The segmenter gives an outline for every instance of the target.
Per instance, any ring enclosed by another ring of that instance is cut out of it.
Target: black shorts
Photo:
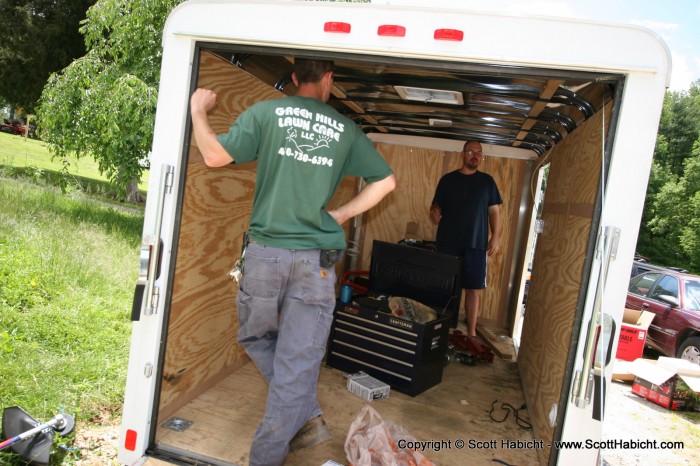
[[[461,257],[462,261],[461,280],[461,286],[465,289],[482,289],[486,288],[486,275],[487,251],[485,250],[466,248],[454,248],[437,246],[437,252]]]

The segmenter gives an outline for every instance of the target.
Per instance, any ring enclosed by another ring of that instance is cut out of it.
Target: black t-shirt
[[[493,205],[502,204],[502,199],[494,179],[489,175],[479,171],[470,175],[464,174],[456,170],[445,175],[441,178],[437,186],[433,202],[441,208],[442,216],[438,228],[436,242],[438,246],[480,249],[484,250],[488,249],[488,208]]]

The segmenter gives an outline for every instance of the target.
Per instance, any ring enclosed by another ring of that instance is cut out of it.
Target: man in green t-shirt
[[[197,89],[190,99],[194,136],[206,164],[215,167],[258,160],[256,184],[249,230],[250,243],[246,251],[244,270],[237,299],[240,328],[237,338],[269,384],[265,416],[254,437],[250,453],[250,465],[281,465],[291,448],[300,448],[327,435],[316,395],[317,380],[332,320],[335,301],[335,270],[333,264],[323,260],[329,250],[341,250],[347,247],[342,223],[374,206],[396,186],[393,172],[360,128],[326,104],[333,85],[333,61],[297,59],[292,79],[297,88],[297,95],[257,103],[242,113],[226,134],[215,135],[207,116],[217,105],[216,94],[207,89]],[[368,183],[353,199],[333,210],[325,210],[343,176],[360,176]]]

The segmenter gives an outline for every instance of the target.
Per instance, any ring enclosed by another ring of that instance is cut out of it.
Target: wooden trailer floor
[[[501,404],[506,403],[517,409],[525,402],[516,363],[496,357],[492,363],[479,362],[474,367],[454,362],[445,368],[441,383],[414,398],[392,390],[389,398],[370,403],[384,419],[401,425],[418,440],[440,442],[444,448],[424,450],[425,456],[437,465],[479,464],[499,464],[540,465],[536,448],[507,448],[501,443],[533,440],[533,432],[519,427],[512,412],[500,423],[491,419],[489,413],[494,402],[493,418],[500,420],[507,415]],[[263,414],[267,386],[253,364],[248,364],[178,411],[174,416],[193,422],[187,430],[178,432],[158,426],[157,437],[158,446],[174,452],[192,452],[200,459],[216,464],[247,465],[251,438]],[[285,465],[314,466],[331,459],[342,464],[348,464],[344,450],[344,443],[349,427],[366,402],[348,391],[342,371],[322,366],[318,393],[325,419],[334,434],[332,439],[316,446],[291,453]],[[527,421],[527,409],[518,413]],[[464,448],[457,448],[456,443],[461,440],[465,443]],[[491,449],[489,442],[497,444]]]

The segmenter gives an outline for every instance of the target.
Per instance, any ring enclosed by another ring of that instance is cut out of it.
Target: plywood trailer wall
[[[235,299],[237,287],[227,275],[240,252],[243,232],[247,230],[255,184],[255,163],[234,167],[210,168],[205,165],[194,140],[191,140],[187,162],[172,294],[168,322],[166,352],[160,398],[160,418],[164,418],[248,361],[247,356],[235,342],[238,325]],[[280,93],[211,54],[202,52],[197,86],[209,88],[218,93],[219,105],[209,118],[216,133],[227,131],[230,124],[243,110],[259,100],[279,97]]]
[[[601,173],[603,122],[610,121],[611,104],[605,108],[605,120],[602,112],[598,112],[557,145],[551,155],[551,162],[542,214],[545,229],[539,236],[536,248],[518,362],[530,417],[536,438],[547,440],[553,438],[554,428],[549,423],[549,410],[560,401],[578,299],[584,272],[584,264],[590,236],[596,198]],[[550,454],[550,449],[546,446],[540,459],[545,464]]]

